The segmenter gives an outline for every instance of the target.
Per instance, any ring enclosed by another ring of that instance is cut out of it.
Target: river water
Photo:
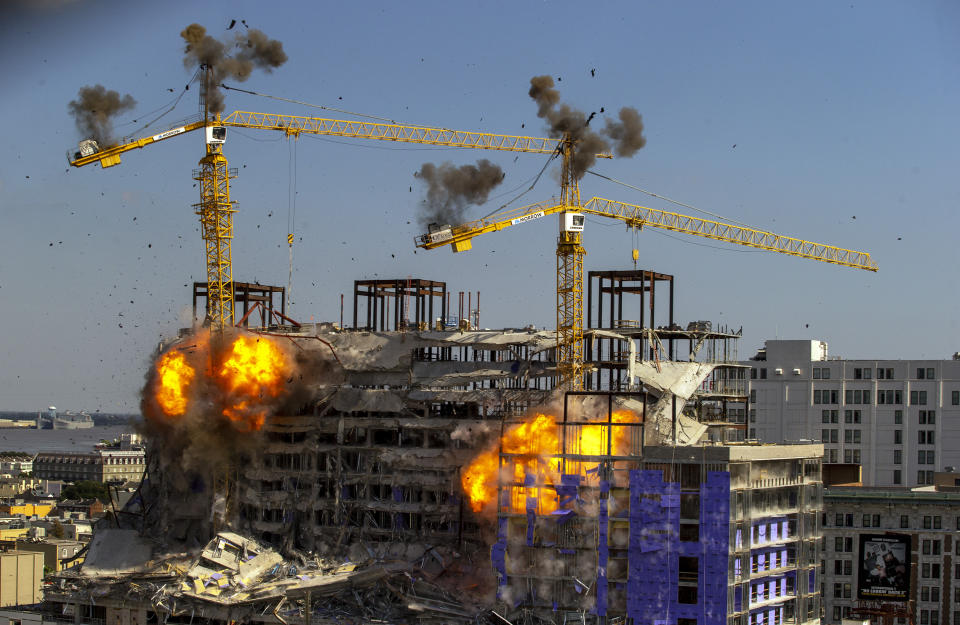
[[[119,426],[96,426],[92,428],[80,430],[44,430],[21,428],[0,428],[0,452],[7,451],[16,451],[34,454],[42,451],[63,452],[74,452],[81,453],[91,451],[95,445],[103,439],[111,441],[119,437],[122,432],[133,432],[133,425],[121,425]]]

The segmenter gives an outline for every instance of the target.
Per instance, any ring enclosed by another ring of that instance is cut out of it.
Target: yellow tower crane
[[[223,150],[227,127],[237,127],[281,131],[291,138],[306,134],[369,139],[450,147],[547,154],[553,153],[559,148],[557,139],[463,131],[421,126],[331,119],[239,111],[223,115],[205,110],[201,117],[172,127],[155,135],[138,138],[102,149],[92,140],[81,141],[79,150],[69,159],[72,166],[80,167],[97,162],[104,168],[119,165],[121,154],[199,129],[206,129],[206,152],[193,176],[200,183],[201,199],[194,207],[200,219],[204,243],[208,283],[207,320],[214,329],[220,330],[234,323],[232,263],[233,215],[236,211],[230,198],[229,181],[236,176],[236,169],[229,169]]]
[[[867,253],[840,248],[737,225],[694,217],[595,197],[584,204],[580,203],[579,187],[571,167],[575,144],[568,136],[561,141],[562,163],[560,201],[552,200],[518,208],[501,210],[482,219],[454,226],[444,225],[433,228],[431,232],[418,236],[415,242],[418,247],[429,249],[450,245],[454,253],[472,249],[472,239],[479,235],[556,214],[560,220],[557,247],[557,266],[556,289],[557,296],[556,357],[561,388],[568,390],[582,390],[584,369],[583,318],[583,257],[586,252],[582,244],[582,234],[586,214],[622,220],[629,227],[637,229],[649,226],[864,270],[877,271],[877,266]]]

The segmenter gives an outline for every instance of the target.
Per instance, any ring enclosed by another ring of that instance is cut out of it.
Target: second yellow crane
[[[556,253],[557,259],[556,290],[557,303],[556,342],[559,386],[567,390],[582,390],[584,373],[583,294],[583,257],[586,252],[581,242],[586,214],[621,220],[636,230],[648,226],[820,261],[847,267],[876,271],[877,266],[866,253],[813,242],[738,225],[704,219],[595,197],[581,205],[578,182],[572,174],[571,164],[576,144],[567,136],[561,143],[562,159],[560,202],[549,201],[514,209],[503,210],[482,219],[458,225],[443,225],[418,237],[415,242],[418,247],[432,249],[449,245],[454,252],[471,250],[473,237],[555,214],[560,218]]]

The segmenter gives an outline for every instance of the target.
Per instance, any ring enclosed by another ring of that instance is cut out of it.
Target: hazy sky
[[[546,136],[527,92],[532,75],[552,74],[565,101],[588,112],[634,106],[643,115],[648,143],[634,158],[599,162],[594,168],[605,175],[743,222],[779,233],[870,252],[881,270],[876,274],[647,229],[639,235],[640,266],[677,276],[677,318],[743,326],[742,356],[750,356],[767,338],[819,338],[830,342],[831,354],[860,358],[948,358],[959,349],[957,318],[958,146],[960,142],[960,4],[953,2],[635,2],[194,2],[48,1],[3,3],[0,31],[3,137],[0,155],[0,355],[0,409],[33,410],[47,405],[108,411],[136,410],[143,374],[158,341],[190,323],[190,281],[204,280],[203,249],[192,204],[199,200],[191,173],[204,153],[202,135],[193,133],[124,155],[120,167],[71,169],[64,156],[81,138],[66,107],[82,86],[98,83],[136,98],[138,107],[118,120],[117,134],[132,133],[174,101],[193,73],[183,63],[182,28],[197,21],[218,37],[235,18],[282,41],[290,61],[272,73],[254,72],[244,89],[419,125]],[[415,216],[424,188],[412,175],[424,162],[466,164],[485,157],[505,168],[506,180],[487,205],[472,209],[471,216],[485,215],[526,187],[545,163],[545,157],[304,137],[294,146],[276,132],[232,129],[224,153],[240,174],[231,187],[237,205],[234,279],[286,285],[288,268],[287,229],[293,153],[296,157],[295,263],[292,314],[300,320],[339,320],[339,294],[349,294],[356,278],[412,276],[446,281],[450,289],[482,292],[481,326],[555,325],[555,220],[542,220],[476,239],[471,253],[414,251]],[[590,219],[585,232],[586,270],[632,268],[633,236],[618,222]],[[228,92],[226,109],[349,117],[276,100]],[[589,175],[580,193],[692,213]],[[166,117],[142,132],[148,135],[198,111],[194,87]],[[543,200],[557,193],[557,174],[550,170],[520,204]]]

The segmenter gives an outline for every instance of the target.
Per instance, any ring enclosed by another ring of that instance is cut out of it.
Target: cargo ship
[[[46,412],[40,412],[37,416],[37,429],[69,430],[86,429],[93,428],[95,424],[91,416],[83,410],[77,413],[68,410],[59,414],[55,406],[49,406]]]

